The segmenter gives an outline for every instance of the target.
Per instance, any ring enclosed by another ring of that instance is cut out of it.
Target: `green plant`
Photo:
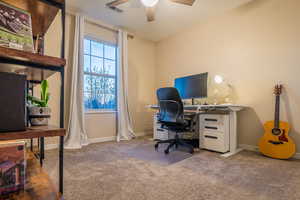
[[[48,87],[48,82],[47,80],[43,80],[41,83],[41,98],[39,99],[35,97],[28,95],[28,100],[31,101],[32,104],[40,107],[48,107],[48,102],[50,97],[50,93],[48,91],[49,85]]]

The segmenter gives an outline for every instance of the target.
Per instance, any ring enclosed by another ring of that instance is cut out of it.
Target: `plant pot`
[[[29,114],[30,124],[33,126],[43,126],[48,125],[49,117],[50,119],[51,109],[48,107],[43,107],[31,106],[33,107],[29,107]]]

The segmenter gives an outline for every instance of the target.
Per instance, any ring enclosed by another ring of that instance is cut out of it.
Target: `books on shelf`
[[[25,146],[25,142],[23,141],[2,141],[4,142],[0,142],[0,196],[4,196],[14,192],[17,192],[21,190],[24,190],[25,182],[25,171],[26,167],[25,150],[26,152]]]
[[[0,1],[0,46],[16,49],[32,52],[34,51],[33,44],[32,27],[31,14],[28,12],[23,10],[7,4]]]

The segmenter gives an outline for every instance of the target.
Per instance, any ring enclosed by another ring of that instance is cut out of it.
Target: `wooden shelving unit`
[[[60,128],[53,126],[36,126],[32,127],[26,128],[28,129],[24,131],[12,132],[1,133],[0,136],[0,140],[13,140],[26,139],[30,139],[42,137],[50,137],[61,136],[65,136],[66,132],[66,130],[62,128]]]
[[[55,73],[66,65],[66,60],[61,58],[52,57],[48,56],[44,56],[37,54],[29,52],[1,47],[0,48],[0,57],[1,63],[6,63],[6,65],[1,65],[0,70],[2,72],[12,72],[20,74],[26,74],[28,80],[40,81],[49,77]],[[43,66],[44,68],[35,67],[35,68],[31,66]],[[18,65],[15,64],[18,63]],[[55,70],[50,69],[56,69]]]
[[[8,198],[11,199],[34,200],[63,199],[63,158],[64,138],[66,131],[64,128],[64,66],[66,65],[65,54],[65,0],[1,0],[1,1],[27,11],[31,13],[32,19],[33,36],[44,36],[59,11],[61,11],[62,27],[61,57],[59,58],[41,55],[38,54],[0,47],[0,72],[12,72],[27,75],[28,83],[41,83],[39,82],[58,72],[61,76],[60,107],[60,127],[49,126],[31,127],[27,128],[27,130],[19,132],[14,132],[0,133],[0,140],[5,140],[28,139],[39,138],[41,142],[40,149],[40,165],[31,151],[28,153],[27,166],[27,176],[26,190],[13,195],[13,198]],[[58,193],[54,188],[47,174],[41,169],[44,156],[44,137],[55,137],[55,136],[59,137],[59,177],[58,184],[59,182]]]
[[[31,200],[35,199],[46,200],[55,200],[62,199],[62,197],[57,191],[57,190],[50,179],[48,175],[42,168],[37,161],[35,157],[31,151],[28,151],[26,160],[27,164],[26,179],[26,183],[24,191],[20,191],[19,193],[11,194],[4,198],[6,198],[10,200]]]
[[[4,47],[0,47],[0,57],[5,59],[6,58],[12,59],[16,61],[14,62],[27,62],[28,66],[32,65],[33,64],[42,66],[57,67],[63,67],[66,65],[66,61],[65,59],[48,56],[36,54],[36,53],[27,52],[19,50],[6,48]]]
[[[25,190],[14,194],[9,195],[3,199],[16,200],[54,200],[63,199],[62,194],[57,191],[48,175],[42,168],[42,167],[36,158],[33,152],[28,149],[26,156],[26,179]],[[12,132],[0,133],[0,141],[7,140],[17,140],[30,139],[44,137],[53,137],[58,136],[63,137],[66,133],[66,129],[60,128],[53,126],[36,126],[34,127],[30,127],[24,131]]]

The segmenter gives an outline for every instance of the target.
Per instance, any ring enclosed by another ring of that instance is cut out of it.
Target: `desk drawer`
[[[202,128],[202,131],[209,131],[220,132],[224,132],[224,129],[225,127],[221,125],[206,124],[204,124]]]
[[[227,115],[211,114],[205,114],[201,116],[201,118],[205,124],[215,124],[224,125],[224,123],[226,119],[225,120],[226,116]]]
[[[227,135],[225,132],[217,132],[207,131],[203,131],[202,134],[204,136],[209,136],[218,137],[219,139],[223,139],[228,136]]]
[[[155,132],[154,139],[165,140],[169,139],[168,130],[157,127],[155,131],[153,132]]]
[[[214,136],[204,135],[203,148],[210,150],[219,152],[224,153],[228,151],[229,149],[226,144],[225,144],[223,139],[221,139],[216,136]]]
[[[211,150],[224,153],[228,151],[229,149],[229,144],[228,139],[224,133],[218,132],[204,132],[202,138],[203,141],[202,142],[203,148],[210,150]]]
[[[227,115],[208,114],[203,114],[205,115],[200,116],[200,126],[203,132],[204,131],[218,131],[222,132],[226,131],[226,128],[229,124],[229,116]]]

